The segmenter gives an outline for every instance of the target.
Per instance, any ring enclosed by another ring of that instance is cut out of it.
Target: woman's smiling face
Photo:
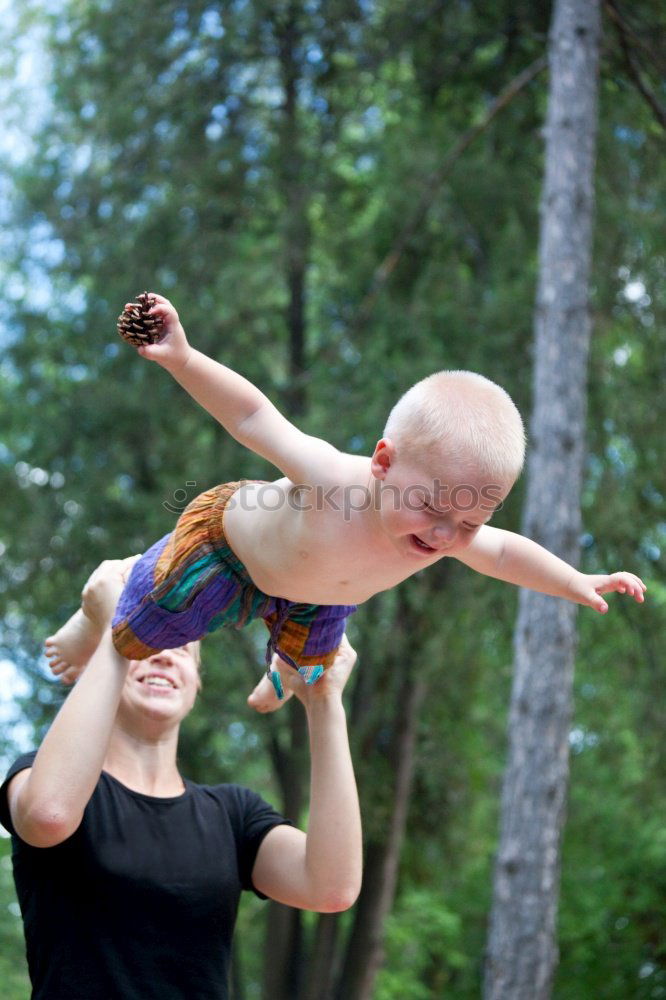
[[[129,713],[133,716],[147,716],[154,721],[161,720],[171,723],[179,723],[192,709],[201,684],[197,660],[191,644],[171,650],[165,650],[143,660],[130,662],[119,710],[121,714]]]

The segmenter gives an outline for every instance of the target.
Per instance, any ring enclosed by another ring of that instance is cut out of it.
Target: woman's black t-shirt
[[[24,923],[28,964],[35,1000],[224,1000],[228,995],[227,983],[231,942],[241,889],[252,889],[251,874],[259,844],[270,829],[286,821],[255,793],[237,785],[204,786],[185,781],[185,793],[173,798],[157,798],[133,791],[103,771],[77,831],[69,839],[51,848],[35,848],[22,841],[13,830],[7,802],[7,783],[17,772],[32,766],[36,751],[19,758],[10,769],[0,792],[0,820],[12,835],[14,877]]]

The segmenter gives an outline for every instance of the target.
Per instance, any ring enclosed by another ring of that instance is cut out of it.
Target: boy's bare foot
[[[282,699],[279,699],[272,683],[265,673],[248,698],[247,701],[249,706],[261,713],[266,713],[275,711],[282,707],[288,699],[295,693],[287,687],[284,687],[284,694]]]
[[[85,668],[86,667],[66,667],[59,676],[60,683],[66,686],[71,686],[78,680]]]
[[[91,574],[82,591],[82,606],[56,633],[45,640],[45,654],[52,672],[63,684],[70,685],[76,681],[93,655],[105,630],[109,625],[123,587],[127,581],[132,568],[140,556],[135,555],[124,559],[103,561]]]
[[[66,683],[73,683],[94,653],[99,643],[102,634],[98,625],[88,618],[80,608],[56,633],[45,640],[45,652],[52,672]]]

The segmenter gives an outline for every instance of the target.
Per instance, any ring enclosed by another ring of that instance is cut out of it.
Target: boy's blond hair
[[[474,472],[502,485],[512,486],[521,471],[525,452],[525,434],[522,419],[515,405],[506,391],[484,376],[468,371],[453,370],[434,373],[411,387],[398,401],[389,415],[384,434],[395,442],[399,457],[401,448],[409,453],[410,458],[432,469],[433,462],[450,459],[465,471]]]

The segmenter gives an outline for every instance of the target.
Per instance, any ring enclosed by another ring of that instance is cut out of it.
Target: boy
[[[341,453],[327,443],[298,431],[249,381],[190,347],[176,311],[168,300],[156,294],[152,313],[164,325],[161,341],[137,350],[163,367],[239,441],[280,468],[284,477],[271,484],[251,482],[226,484],[198,496],[181,515],[174,532],[155,544],[134,566],[114,617],[114,642],[121,655],[137,660],[195,639],[225,623],[240,627],[254,617],[263,617],[271,632],[266,662],[275,650],[312,684],[332,661],[344,631],[346,617],[373,594],[389,588],[445,556],[453,556],[481,573],[607,612],[602,593],[628,593],[641,603],[646,586],[632,573],[585,575],[525,537],[488,526],[492,513],[504,501],[521,470],[524,457],[524,432],[519,412],[504,389],[471,372],[440,372],[413,386],[392,409],[383,435],[370,458]],[[80,610],[46,645],[55,673],[85,662],[100,637]],[[282,697],[279,675],[273,672],[258,685],[249,702],[261,710],[276,706],[275,695]]]

